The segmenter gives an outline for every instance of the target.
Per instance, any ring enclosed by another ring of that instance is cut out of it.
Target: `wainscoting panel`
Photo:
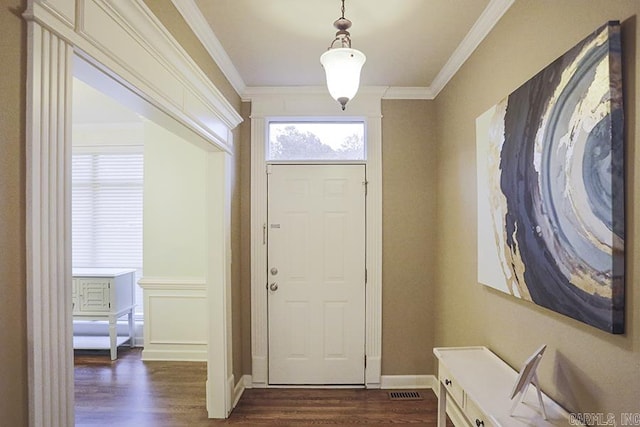
[[[144,310],[144,349],[142,353],[142,360],[201,361],[207,361],[207,326],[208,318],[205,279],[157,278],[142,278],[139,283],[143,290]]]

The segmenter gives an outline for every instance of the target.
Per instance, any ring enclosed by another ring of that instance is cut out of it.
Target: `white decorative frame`
[[[152,360],[207,361],[208,354],[206,334],[207,328],[206,321],[193,321],[174,328],[172,326],[160,328],[157,322],[148,321],[149,318],[166,318],[165,311],[166,307],[155,307],[163,301],[171,306],[175,317],[187,316],[191,319],[200,319],[206,315],[207,286],[205,278],[142,277],[138,282],[139,286],[144,290],[144,312],[147,319],[144,323],[144,348],[141,356],[143,361]]]
[[[184,138],[208,151],[207,173],[210,184],[207,189],[208,259],[207,283],[209,342],[207,394],[207,407],[210,417],[224,418],[230,414],[234,381],[231,367],[230,242],[230,176],[233,148],[232,130],[242,121],[240,116],[141,0],[30,0],[24,15],[27,25],[27,127],[26,132],[27,270],[28,378],[29,426],[68,426],[74,424],[71,291],[71,86],[75,68],[82,72],[92,69],[95,75],[133,105],[135,109],[161,121]]]
[[[249,94],[252,102],[251,123],[251,274],[252,387],[268,387],[268,363],[267,296],[264,290],[267,282],[267,249],[263,239],[263,229],[267,220],[267,181],[265,156],[267,127],[270,118],[286,118],[343,119],[366,120],[367,153],[366,168],[368,184],[368,193],[366,203],[367,220],[366,231],[366,259],[367,277],[365,311],[365,353],[366,357],[365,384],[366,388],[380,388],[381,378],[382,264],[382,202],[381,101],[385,88],[377,87],[361,88],[357,96],[349,102],[346,116],[324,88],[295,88],[256,89]]]

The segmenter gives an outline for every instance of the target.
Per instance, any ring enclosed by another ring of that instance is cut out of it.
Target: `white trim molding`
[[[72,76],[77,73],[100,75],[101,84],[108,85],[108,93],[135,100],[136,111],[153,120],[163,117],[184,139],[198,144],[217,160],[211,163],[215,168],[208,183],[210,194],[208,217],[209,258],[217,260],[206,276],[206,305],[208,312],[205,342],[216,352],[208,351],[207,401],[210,418],[226,418],[231,408],[233,385],[230,337],[230,260],[228,220],[230,201],[228,158],[233,151],[233,129],[243,119],[141,0],[29,0],[23,16],[27,23],[27,60],[26,199],[27,291],[29,423],[32,427],[74,425],[73,372],[71,296],[71,109]]]
[[[384,94],[383,99],[392,99],[403,100],[407,99],[430,100],[434,99],[435,95],[431,87],[389,87]]]
[[[215,34],[194,0],[171,0],[174,5],[184,18],[186,22],[205,48],[237,93],[243,94],[246,88],[246,84],[235,67],[230,58]]]
[[[252,366],[252,386],[256,388],[268,386],[268,354],[267,301],[264,287],[267,282],[266,236],[265,236],[267,212],[267,182],[265,156],[265,142],[266,125],[264,117],[256,116],[251,117],[251,259],[251,344]]]
[[[30,0],[29,8],[25,13],[25,18],[37,22],[78,48],[75,53],[114,78],[121,84],[191,130],[218,149],[231,151],[230,129],[234,128],[242,121],[241,117],[180,45],[141,0],[123,1],[115,0]],[[78,2],[75,26],[71,26],[67,21],[59,21],[55,7],[57,3]]]
[[[182,290],[199,291],[206,292],[206,281],[204,278],[190,277],[185,278],[163,277],[150,277],[146,276],[138,279],[138,285],[144,290],[148,290],[171,291],[177,289]]]
[[[268,370],[267,295],[265,291],[267,280],[267,248],[263,233],[267,218],[267,182],[265,152],[265,143],[268,121],[273,118],[283,118],[364,119],[366,123],[367,151],[366,170],[368,183],[366,234],[366,265],[368,273],[365,306],[365,351],[367,358],[365,374],[365,387],[379,389],[381,378],[382,272],[382,172],[381,98],[386,88],[370,88],[360,91],[347,107],[347,117],[326,91],[313,88],[283,90],[280,94],[266,89],[252,93],[251,130],[251,317],[252,343],[252,388],[268,387]]]
[[[513,4],[516,0],[491,0],[478,19],[475,23],[432,82],[430,87],[430,91],[435,98],[462,66],[501,18]]]
[[[231,181],[230,171],[233,170],[233,160],[230,154],[225,152],[210,152],[207,157],[206,174],[207,185],[206,192],[207,246],[206,263],[207,267],[206,276],[208,296],[208,328],[209,334],[207,385],[207,409],[210,418],[227,418],[233,408],[234,379],[233,374],[231,292]]]
[[[433,375],[381,375],[381,389],[435,389],[438,383],[437,378]]]
[[[245,374],[240,379],[237,383],[234,388],[234,394],[233,407],[235,408],[243,394],[246,389],[252,389],[252,380],[251,375]]]
[[[27,204],[26,208],[27,282],[28,374],[29,426],[71,426],[74,420],[71,288],[71,124],[69,112],[71,108],[71,67],[73,48],[65,40],[33,21],[28,21],[27,131],[27,152],[26,179]]]

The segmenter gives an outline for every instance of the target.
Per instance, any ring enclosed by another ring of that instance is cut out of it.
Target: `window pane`
[[[269,139],[267,160],[304,160],[308,161],[321,160],[335,161],[348,160],[365,160],[364,122],[269,122]]]
[[[85,153],[72,155],[72,267],[97,267],[130,268],[136,269],[136,283],[142,271],[143,207],[143,153]],[[141,289],[136,285],[136,313],[141,313],[143,308]]]

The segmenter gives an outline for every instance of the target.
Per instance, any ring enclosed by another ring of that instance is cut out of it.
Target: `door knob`
[[[272,291],[276,291],[278,288],[278,284],[274,282],[269,285],[269,289]]]
[[[276,267],[272,267],[270,270],[270,273],[273,275],[277,275],[278,273],[278,269]]]

